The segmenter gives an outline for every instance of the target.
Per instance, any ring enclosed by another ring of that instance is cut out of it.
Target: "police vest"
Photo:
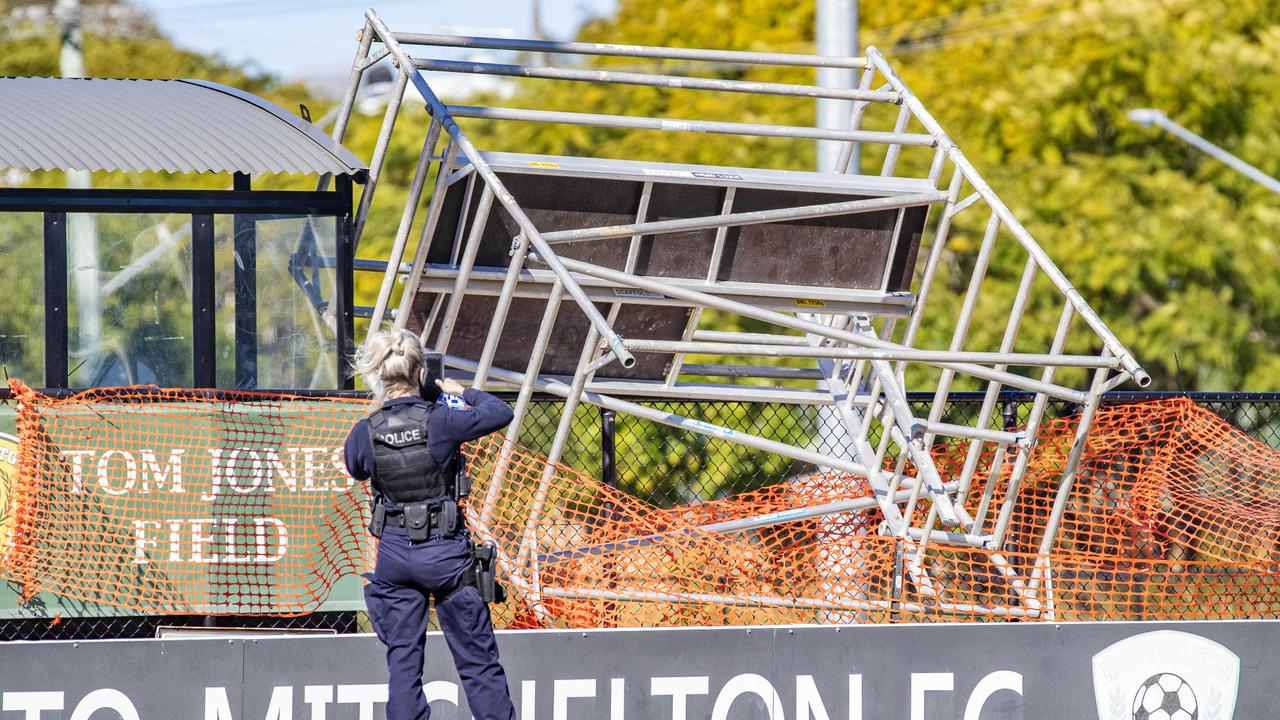
[[[374,470],[371,481],[375,493],[398,504],[431,500],[448,494],[453,490],[448,468],[440,466],[431,455],[428,440],[428,422],[434,406],[413,404],[389,411],[383,408],[370,415],[368,422],[373,447]]]

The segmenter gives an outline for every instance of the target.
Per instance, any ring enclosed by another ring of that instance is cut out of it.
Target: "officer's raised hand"
[[[442,393],[459,397],[464,395],[466,388],[453,378],[436,379],[435,384]]]

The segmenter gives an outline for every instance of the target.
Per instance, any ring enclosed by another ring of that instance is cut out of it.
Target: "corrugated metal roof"
[[[126,80],[91,78],[0,77],[0,167],[34,170],[95,170],[243,173],[343,174],[361,176],[368,170],[363,162],[314,126],[262,98],[226,86],[198,80]]]

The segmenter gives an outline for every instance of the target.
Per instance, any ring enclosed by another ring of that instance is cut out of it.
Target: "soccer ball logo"
[[[1147,679],[1138,691],[1133,704],[1133,720],[1198,720],[1198,705],[1196,697],[1190,685],[1181,677],[1172,673],[1160,673]]]

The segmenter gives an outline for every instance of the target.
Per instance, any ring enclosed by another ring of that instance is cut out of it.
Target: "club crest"
[[[1176,631],[1163,630],[1140,634],[1120,641],[1097,653],[1093,659],[1093,681],[1099,720],[1232,720],[1237,697],[1240,662],[1236,655],[1220,644],[1197,635]]]

